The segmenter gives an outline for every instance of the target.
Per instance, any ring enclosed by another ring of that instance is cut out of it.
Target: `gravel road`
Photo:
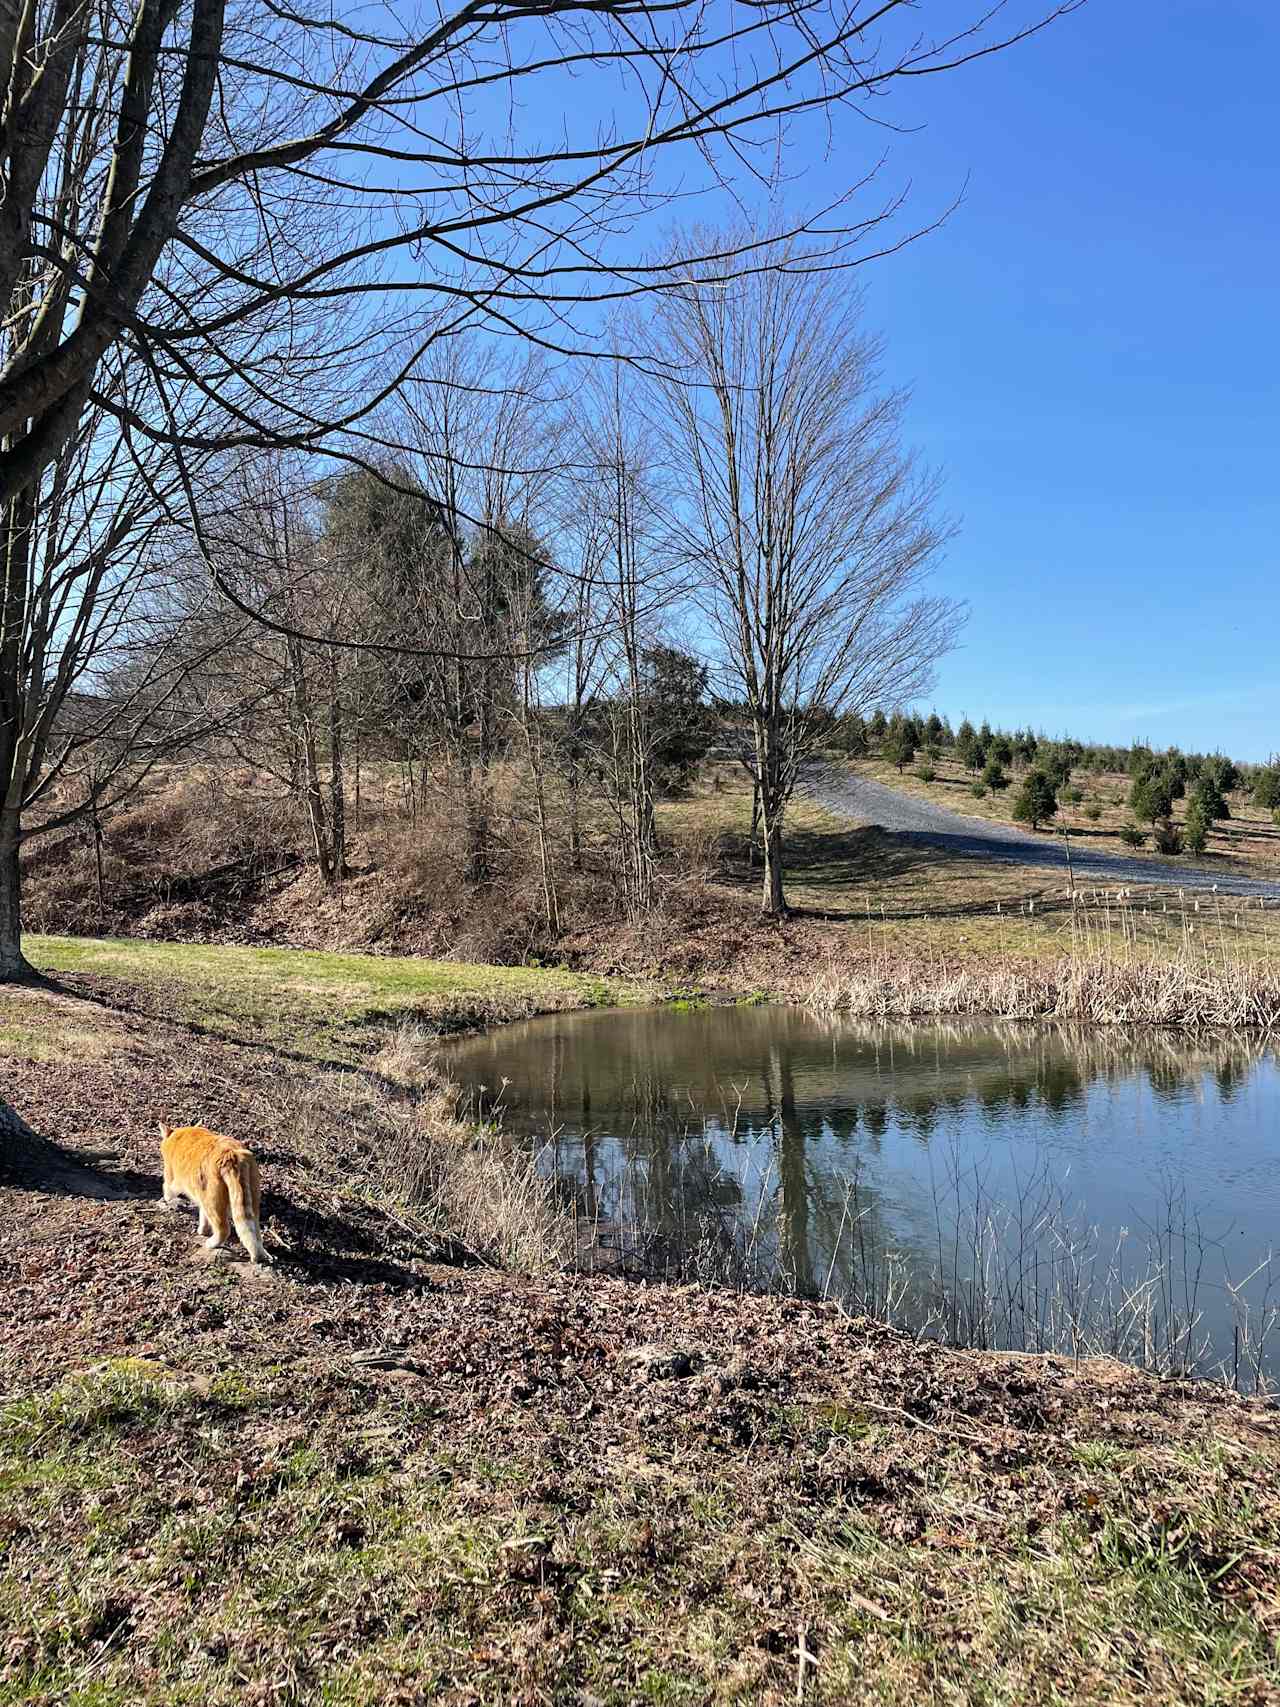
[[[981,858],[1066,872],[1066,856],[1061,836],[1034,834],[983,819],[965,816],[868,779],[825,767],[806,778],[807,793],[822,806],[857,823],[875,825],[909,843],[938,847],[956,856]],[[1280,899],[1280,882],[1236,876],[1178,862],[1164,862],[1091,851],[1073,838],[1071,859],[1077,878],[1110,886],[1149,884],[1193,890],[1218,890],[1223,894]]]

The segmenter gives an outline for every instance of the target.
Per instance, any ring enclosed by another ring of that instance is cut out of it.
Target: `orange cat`
[[[199,1235],[209,1234],[205,1248],[218,1249],[226,1243],[232,1222],[253,1263],[272,1262],[260,1237],[260,1181],[258,1163],[248,1148],[231,1137],[215,1134],[201,1124],[171,1129],[161,1122],[161,1151],[164,1168],[163,1202],[173,1207],[183,1196],[200,1209]]]

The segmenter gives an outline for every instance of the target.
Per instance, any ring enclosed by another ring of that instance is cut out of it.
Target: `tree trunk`
[[[771,819],[767,813],[764,837],[764,869],[761,908],[763,915],[771,917],[780,917],[786,914],[787,908],[784,891],[783,843],[781,818]]]
[[[293,679],[293,699],[299,735],[303,801],[313,841],[320,877],[326,887],[332,886],[334,879],[329,832],[320,780],[311,703],[300,644],[291,637],[289,647]]]
[[[103,859],[103,830],[100,818],[95,808],[92,817],[92,831],[94,843],[98,916],[100,925],[105,918],[105,893]]]
[[[332,675],[332,696],[330,702],[330,811],[332,868],[335,880],[340,881],[348,875],[345,853],[346,821],[346,802],[343,743],[342,709],[338,691],[336,663]]]
[[[361,733],[359,717],[357,718],[353,739],[354,749],[354,821],[355,833],[358,840],[362,831],[362,760]]]
[[[783,874],[783,823],[789,792],[786,779],[785,753],[778,726],[777,713],[763,708],[758,715],[755,733],[756,779],[764,862],[761,908],[765,917],[780,917],[786,913]]]
[[[0,815],[0,983],[24,980],[34,976],[33,969],[22,955],[21,940],[20,871],[17,814],[3,811]]]
[[[571,758],[566,779],[568,802],[568,821],[570,866],[574,872],[582,871],[582,847],[579,768],[576,758]]]

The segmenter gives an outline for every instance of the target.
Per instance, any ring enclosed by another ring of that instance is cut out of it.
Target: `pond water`
[[[595,1260],[668,1275],[724,1280],[830,1296],[957,1343],[1076,1352],[1107,1350],[1163,1368],[1225,1370],[1246,1387],[1280,1371],[1280,1266],[1267,1263],[1280,1226],[1280,1065],[1261,1041],[1189,1042],[1169,1034],[1127,1034],[989,1023],[903,1024],[830,1019],[793,1007],[597,1010],[541,1018],[443,1046],[442,1065],[468,1092],[476,1110],[531,1145],[577,1203]]]

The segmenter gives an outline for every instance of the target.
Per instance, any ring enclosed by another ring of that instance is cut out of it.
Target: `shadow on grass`
[[[874,826],[851,826],[846,829],[795,828],[786,836],[786,875],[788,884],[832,902],[830,906],[793,904],[791,910],[794,916],[843,920],[865,918],[868,886],[915,880],[926,874],[944,883],[962,875],[973,858],[991,858],[987,843],[970,849],[968,839],[915,832],[890,833]],[[971,901],[937,898],[924,905],[875,906],[874,917],[898,921],[924,918],[963,918],[992,913],[995,903],[989,895]],[[739,886],[754,886],[760,882],[760,867],[749,864],[747,838],[738,836],[725,847],[729,865],[724,880]],[[1029,882],[1026,891],[1044,911],[1065,908],[1067,899],[1048,898]],[[1048,848],[1045,863],[1065,872],[1065,861],[1060,849]],[[1012,859],[1006,854],[1003,863],[1014,866],[1030,863],[1021,857]]]
[[[43,1193],[109,1201],[154,1199],[160,1191],[160,1175],[100,1165],[114,1153],[78,1152],[38,1134],[12,1105],[0,1098],[0,1184]]]
[[[142,986],[107,973],[65,973],[46,977],[31,987],[84,1002],[120,1016],[156,1020],[192,1036],[263,1054],[310,1069],[323,1068],[346,1070],[352,1066],[352,1057],[334,1053],[308,1053],[281,1042],[279,1032],[307,1032],[334,1049],[334,1033],[340,1028],[320,1022],[315,1014],[303,1006],[282,1004],[270,1015],[243,1015],[228,1007],[215,1010],[227,1023],[225,1027],[201,1022],[173,1006],[174,984]],[[343,1020],[342,1029],[355,1033],[370,1029],[360,1020]],[[359,1042],[368,1047],[367,1037],[351,1038],[352,1054],[360,1053]],[[152,990],[154,1001],[136,999],[139,988]],[[259,1035],[244,1035],[246,1028],[259,1027]],[[168,997],[172,1004],[166,1010],[162,1005]]]
[[[288,1254],[277,1253],[284,1268],[305,1279],[382,1284],[400,1291],[422,1291],[431,1285],[421,1276],[386,1258],[386,1227],[376,1209],[356,1203],[338,1212],[295,1200],[277,1189],[264,1193],[264,1221],[287,1232]],[[115,1153],[78,1150],[41,1135],[11,1103],[0,1098],[0,1186],[44,1195],[77,1198],[100,1202],[135,1202],[154,1207],[161,1196],[161,1173],[109,1165]],[[444,1243],[427,1253],[430,1259],[445,1262],[457,1259]],[[243,1254],[233,1242],[226,1261],[235,1261]],[[195,1240],[195,1208],[190,1209],[190,1230]],[[171,1212],[182,1217],[187,1206]]]

